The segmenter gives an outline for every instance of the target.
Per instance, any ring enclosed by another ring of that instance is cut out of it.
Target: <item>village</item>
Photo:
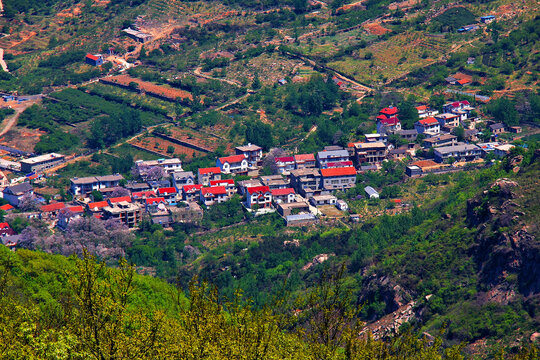
[[[65,155],[54,153],[10,161],[2,160],[0,166],[6,171],[23,175],[10,180],[2,173],[2,193],[5,204],[1,208],[8,222],[2,223],[2,241],[9,246],[15,246],[18,238],[8,223],[15,218],[38,218],[49,224],[50,228],[65,230],[71,220],[86,216],[105,220],[116,219],[133,229],[145,218],[166,228],[177,222],[198,223],[203,219],[205,209],[227,201],[237,194],[242,197],[242,205],[247,212],[255,216],[276,212],[280,215],[287,226],[304,226],[318,223],[321,218],[348,216],[350,221],[359,221],[358,215],[348,213],[349,207],[343,192],[361,185],[366,199],[379,199],[381,190],[367,184],[357,184],[357,174],[379,170],[385,161],[406,161],[405,175],[412,177],[460,171],[469,166],[490,166],[490,159],[503,158],[514,146],[498,138],[504,132],[521,133],[521,127],[506,128],[502,123],[487,123],[493,141],[481,143],[476,125],[484,120],[476,116],[475,110],[467,100],[450,102],[444,105],[441,112],[426,105],[417,106],[419,120],[414,124],[414,129],[402,129],[398,107],[391,106],[381,109],[376,119],[377,132],[365,135],[362,141],[348,143],[347,147],[327,146],[315,154],[290,154],[280,149],[271,149],[266,155],[256,143],[234,147],[234,155],[217,157],[215,167],[199,168],[196,172],[184,170],[180,158],[135,161],[129,181],[119,174],[71,178],[68,192],[73,200],[66,202],[53,198],[48,200],[36,193],[35,185],[50,171],[68,160]],[[454,134],[456,129],[467,125],[460,139]],[[396,205],[407,206],[399,199],[391,199]]]

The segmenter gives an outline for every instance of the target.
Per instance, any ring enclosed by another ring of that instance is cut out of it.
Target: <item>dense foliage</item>
[[[29,357],[37,359],[81,359],[92,358],[105,359],[126,358],[149,359],[175,358],[190,359],[227,359],[240,357],[248,359],[319,359],[322,353],[325,359],[401,359],[405,353],[417,359],[462,359],[459,347],[443,349],[440,340],[419,339],[409,332],[387,342],[357,339],[356,326],[349,324],[353,313],[348,305],[349,294],[343,281],[337,276],[329,277],[297,304],[303,304],[308,310],[299,318],[280,312],[280,303],[255,311],[239,292],[231,302],[221,301],[215,288],[205,283],[192,282],[189,287],[189,299],[157,279],[135,275],[134,268],[122,260],[116,270],[106,267],[87,255],[81,260],[21,250],[15,254],[0,246],[0,329],[1,357],[7,359]],[[513,359],[529,359],[537,355],[536,348],[525,349]]]

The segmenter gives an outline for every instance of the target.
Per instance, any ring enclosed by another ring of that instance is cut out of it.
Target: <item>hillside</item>
[[[385,0],[0,0],[0,178],[6,197],[0,199],[3,236],[15,234],[17,240],[0,246],[0,358],[95,359],[513,359],[536,359],[540,336],[540,144],[540,45],[540,4],[534,0],[399,1]],[[21,164],[39,154],[56,164],[26,171]],[[240,169],[231,169],[227,155],[240,155]],[[252,145],[262,152],[254,161],[247,154]],[[13,188],[32,188],[24,195],[11,194]],[[341,160],[325,163],[326,150]],[[291,174],[305,166],[309,176]]]
[[[0,331],[1,356],[5,359],[28,357],[35,359],[81,359],[94,358],[105,359],[126,358],[149,359],[175,358],[192,359],[268,358],[283,359],[319,359],[323,353],[325,359],[399,359],[406,353],[418,359],[461,359],[458,347],[442,350],[440,340],[418,339],[407,333],[392,342],[366,341],[351,337],[355,328],[338,321],[350,321],[350,314],[344,308],[347,296],[339,291],[339,280],[327,279],[328,283],[312,293],[306,305],[318,304],[317,311],[307,308],[301,317],[280,315],[278,307],[255,310],[239,294],[233,302],[221,302],[215,289],[205,284],[191,283],[189,300],[170,286],[151,278],[135,275],[133,269],[122,261],[117,269],[110,269],[90,258],[71,259],[22,250],[14,254],[2,246],[0,250],[0,317],[2,324]],[[535,354],[534,349],[524,349],[521,353],[511,359],[528,359]],[[319,316],[328,316],[326,325],[319,324]],[[298,328],[285,333],[284,328],[291,326]],[[341,347],[347,348],[347,356],[341,351]]]

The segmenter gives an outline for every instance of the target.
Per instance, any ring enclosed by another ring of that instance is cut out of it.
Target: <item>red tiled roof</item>
[[[73,207],[69,207],[68,209],[73,212],[76,213],[84,212],[84,210],[83,206],[71,206]]]
[[[234,184],[234,180],[232,179],[224,179],[220,180],[211,180],[210,182],[210,186],[218,186],[221,184],[235,185]]]
[[[286,188],[282,189],[275,189],[271,190],[272,197],[273,196],[281,196],[290,194],[294,194],[295,192],[293,188]]]
[[[109,205],[107,201],[101,201],[97,202],[89,203],[88,206],[89,209],[92,210],[96,208],[99,209],[105,207]]]
[[[461,84],[459,85],[463,85],[471,82],[467,79],[460,79],[462,80],[458,80],[457,83]]]
[[[270,192],[270,188],[267,186],[256,186],[252,187],[248,187],[247,189],[247,192],[250,194],[252,194],[260,192],[264,193],[266,192]]]
[[[164,188],[159,188],[157,191],[158,195],[176,194],[177,193],[176,188],[172,187],[168,187]]]
[[[469,100],[464,100],[460,101],[454,102],[452,104],[452,107],[459,107],[461,105],[469,105],[471,104],[467,101]],[[463,79],[466,80],[468,79]]]
[[[399,121],[397,117],[393,117],[389,118],[379,119],[380,122],[385,125],[392,126],[393,126],[399,123]]]
[[[356,175],[356,169],[353,167],[344,167],[340,168],[332,168],[322,169],[320,170],[323,177],[345,176],[349,176]]]
[[[228,163],[238,163],[247,158],[242,154],[239,155],[233,155],[219,158],[219,160],[221,164]]]
[[[425,105],[419,105],[421,106],[417,106],[416,108],[418,111],[427,110],[427,106]]]
[[[385,108],[384,107],[381,111],[380,109],[380,113],[386,115],[394,115],[398,113],[398,108],[396,107],[389,107]]]
[[[41,206],[41,211],[43,212],[51,212],[59,210],[65,208],[65,204],[62,202],[57,202],[59,203],[55,203]]]
[[[5,205],[0,206],[0,210],[7,211],[14,209],[14,207],[13,206],[9,204],[5,204]]]
[[[86,56],[86,58],[88,58],[95,61],[98,60],[98,57],[92,54],[88,53]]]
[[[284,163],[289,162],[294,162],[294,157],[290,156],[286,156],[288,157],[276,157],[275,160],[276,163],[280,162]]]
[[[139,191],[141,192],[136,192],[132,193],[132,197],[135,198],[150,197],[154,197],[156,196],[154,192],[152,191]]]
[[[436,124],[439,122],[433,117],[430,117],[420,120],[419,121],[420,124],[425,125],[431,125]]]
[[[206,187],[201,189],[203,196],[207,194],[217,195],[226,194],[227,192],[226,187],[224,186],[216,186],[212,187]]]
[[[149,198],[145,200],[146,204],[151,205],[157,203],[166,203],[165,199],[162,197],[158,197],[156,198]]]
[[[330,162],[325,165],[329,168],[336,167],[348,167],[353,166],[353,162],[349,160],[348,161],[344,161]]]
[[[3,222],[1,223],[0,224],[0,229],[9,229],[10,227],[10,226],[7,222]]]
[[[182,187],[182,188],[184,192],[192,192],[193,190],[200,191],[203,187],[203,185],[201,184],[195,184],[193,185],[186,185]]]
[[[109,198],[110,203],[112,204],[122,202],[127,202],[131,203],[132,201],[130,196],[121,196],[123,197],[119,197]]]
[[[315,158],[313,154],[297,154],[299,155],[294,155],[295,162],[296,161],[315,161]]]
[[[211,173],[215,174],[217,173],[221,173],[221,169],[218,167],[211,167],[209,168],[199,168],[198,171],[199,174],[207,174]]]

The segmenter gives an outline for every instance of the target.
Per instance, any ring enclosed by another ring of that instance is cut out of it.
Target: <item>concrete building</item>
[[[227,201],[229,199],[228,197],[227,190],[225,186],[217,186],[215,187],[205,187],[201,189],[200,200],[204,205],[209,206]]]
[[[281,189],[271,189],[272,201],[277,204],[278,203],[290,203],[295,202],[296,196],[296,194],[293,188],[285,188]]]
[[[21,171],[27,173],[39,172],[48,169],[57,165],[65,161],[65,156],[60,154],[54,153],[42,155],[36,157],[25,159],[20,161],[21,167]]]
[[[199,200],[200,198],[201,189],[202,189],[204,185],[200,184],[196,184],[192,185],[186,185],[182,187],[182,200],[188,202],[194,202]]]
[[[291,186],[296,190],[296,192],[304,196],[310,197],[315,192],[320,190],[321,174],[318,169],[311,168],[302,169],[292,170],[290,173]]]
[[[436,136],[429,138],[424,139],[423,143],[423,147],[427,149],[432,148],[444,146],[453,146],[458,144],[457,137],[454,135],[448,134],[444,134],[442,135]]]
[[[128,35],[127,36],[137,41],[138,42],[145,43],[153,39],[152,35],[136,30],[129,28],[121,30],[121,31]]]
[[[103,208],[103,219],[116,219],[122,222],[131,228],[137,226],[142,219],[142,213],[143,215],[142,207],[139,205],[125,201],[123,202],[119,202]]]
[[[175,172],[182,172],[183,170],[182,165],[182,161],[177,158],[173,158],[169,159],[162,159],[145,161],[141,160],[136,161],[135,165],[140,176],[143,176],[145,172],[154,167],[159,167],[163,169],[165,173],[169,175]]]
[[[290,187],[290,182],[286,180],[280,175],[270,175],[268,176],[262,176],[260,177],[260,181],[263,185],[268,186],[271,190],[276,189],[282,189]]]
[[[189,171],[183,171],[181,172],[175,172],[172,174],[172,178],[173,186],[179,191],[183,186],[187,185],[191,185],[195,184],[195,180],[196,180],[194,175],[193,172]]]
[[[435,136],[439,134],[440,132],[440,125],[438,121],[433,117],[429,117],[424,119],[420,120],[415,123],[415,130],[416,130],[418,134],[424,134],[429,137],[430,136]]]
[[[309,168],[314,168],[316,165],[316,160],[314,155],[312,154],[296,154],[298,155],[294,155],[295,167],[296,169]]]
[[[98,176],[92,177],[74,178],[70,180],[71,184],[70,188],[70,192],[74,195],[82,195],[90,193],[95,190],[100,190],[102,189],[115,187],[119,185],[120,181],[124,179],[122,175],[116,174],[114,175]]]
[[[251,187],[247,188],[247,191],[245,204],[247,208],[251,209],[255,206],[261,208],[265,208],[271,206],[272,200],[272,194],[270,188],[267,186],[259,186],[257,187]]]
[[[440,113],[438,112],[440,111],[431,109],[426,105],[421,105],[416,107],[416,110],[417,108],[419,118],[422,119],[428,117],[432,117]]]
[[[355,160],[356,164],[362,164],[366,163],[373,164],[380,163],[386,159],[387,153],[387,146],[382,142],[374,142],[372,143],[354,143],[355,155]]]
[[[204,186],[208,186],[211,180],[221,180],[221,169],[218,167],[212,167],[210,168],[199,168],[198,171],[198,183],[204,185]]]
[[[26,196],[33,196],[34,192],[32,185],[26,182],[23,183],[7,187],[2,191],[3,195],[3,198],[11,205],[15,207],[19,206],[21,200]]]
[[[321,169],[321,177],[322,179],[321,184],[323,189],[331,191],[332,190],[343,190],[351,188],[355,186],[356,182],[356,169],[353,167],[346,167],[344,168],[335,168]]]
[[[471,144],[460,144],[462,145],[449,146],[445,147],[435,148],[435,161],[442,162],[447,159],[452,158],[458,160],[470,161],[478,159],[482,156],[482,152],[481,148],[475,145]]]
[[[249,145],[239,146],[235,148],[236,155],[243,155],[246,157],[249,167],[256,167],[261,160],[262,160],[263,152],[261,147],[250,143],[247,144]]]
[[[317,162],[320,168],[325,168],[329,162],[345,161],[349,160],[349,152],[341,147],[337,146],[329,146],[324,148],[324,150],[317,153]]]
[[[216,162],[216,166],[220,168],[223,173],[227,174],[231,173],[236,174],[247,174],[248,170],[248,162],[247,158],[243,155],[232,155],[230,156],[218,158]]]
[[[337,205],[338,198],[333,195],[316,195],[311,198],[310,198],[309,202],[314,206],[316,207],[324,205]]]
[[[444,113],[435,116],[441,127],[458,127],[460,124],[460,116],[455,114],[449,113]]]

